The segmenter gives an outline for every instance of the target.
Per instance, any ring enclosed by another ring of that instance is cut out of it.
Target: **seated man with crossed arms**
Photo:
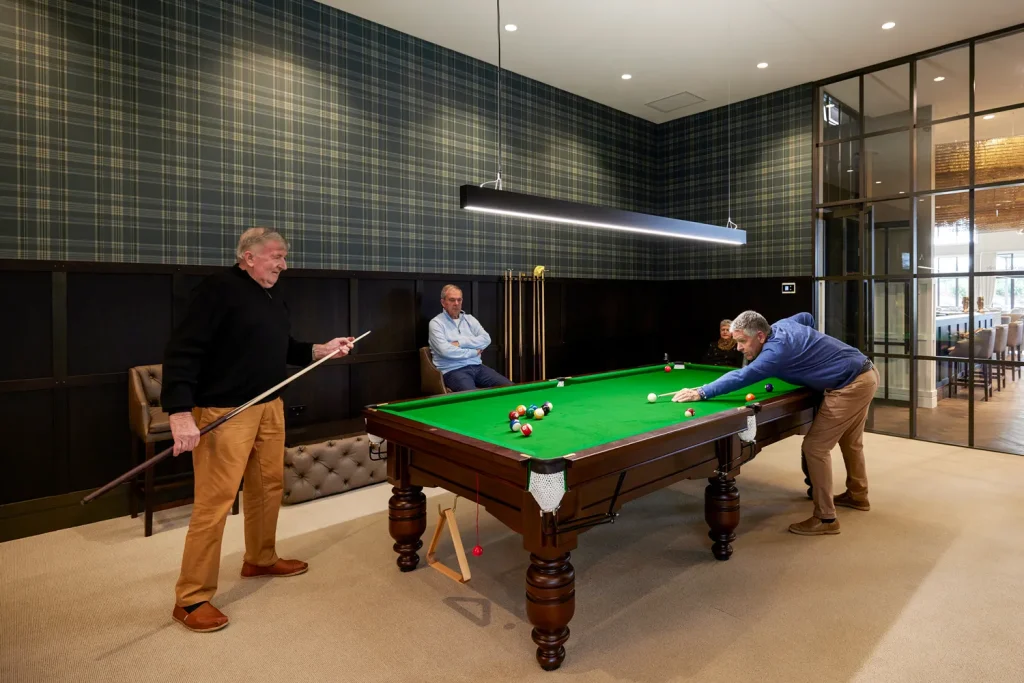
[[[454,392],[513,384],[508,379],[482,363],[481,355],[491,342],[490,336],[473,316],[462,311],[463,294],[457,286],[449,284],[442,289],[441,298],[442,312],[429,322],[429,342],[434,364],[442,374],[445,386]]]

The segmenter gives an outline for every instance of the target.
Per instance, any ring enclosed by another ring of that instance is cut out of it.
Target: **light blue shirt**
[[[481,355],[477,352],[486,348],[492,343],[490,336],[473,316],[463,311],[457,320],[453,320],[445,310],[429,321],[429,343],[435,365],[442,374],[464,367],[482,364]],[[451,342],[458,342],[459,346],[454,346]]]

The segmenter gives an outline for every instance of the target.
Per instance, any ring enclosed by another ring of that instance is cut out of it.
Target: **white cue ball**
[[[650,403],[655,403],[657,399],[657,395],[655,393],[652,393],[648,394],[647,399]]]

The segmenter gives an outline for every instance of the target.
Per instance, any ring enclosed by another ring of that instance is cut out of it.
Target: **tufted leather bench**
[[[296,445],[286,448],[283,504],[295,504],[387,481],[386,460],[371,460],[368,436],[363,433],[311,444]]]

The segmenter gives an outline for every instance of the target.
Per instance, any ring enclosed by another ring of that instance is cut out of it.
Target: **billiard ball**
[[[526,406],[520,404],[517,408],[516,410],[519,416],[521,416],[525,415],[527,410]]]
[[[765,385],[765,388],[766,392],[772,392],[774,388],[772,384],[770,383],[769,383]]]
[[[519,417],[520,417],[518,410],[511,410],[509,414],[509,419],[511,420],[515,420]]]
[[[538,408],[533,412],[533,417],[536,419],[543,419],[546,414],[545,412],[542,408]]]
[[[655,403],[657,399],[657,395],[654,393],[649,393],[647,397],[648,402],[653,403]]]
[[[524,437],[530,436],[533,430],[532,426],[529,424],[523,424],[521,428],[521,432]]]
[[[545,414],[546,414],[550,413],[553,408],[553,404],[549,401],[542,404],[541,408],[544,410]]]
[[[688,417],[692,417],[695,415],[695,411],[693,408],[689,408],[685,411],[685,415]]]
[[[666,373],[671,372],[672,369],[671,366],[667,365],[663,368]]]
[[[514,419],[510,421],[510,430],[514,432],[521,430],[521,424],[518,419]]]
[[[751,401],[755,399],[755,395],[751,393],[748,393],[745,398],[746,401]]]
[[[538,407],[536,404],[531,404],[527,410],[527,411],[530,415],[534,414]]]

